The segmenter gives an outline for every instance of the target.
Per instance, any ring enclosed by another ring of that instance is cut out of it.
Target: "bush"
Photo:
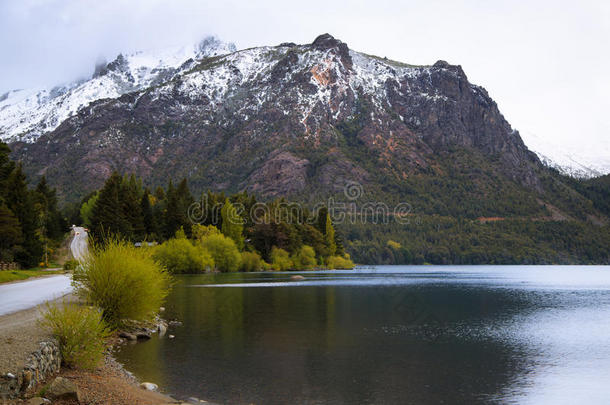
[[[241,255],[235,243],[232,239],[220,234],[213,234],[208,236],[203,237],[201,241],[201,246],[211,254],[217,269],[223,272],[230,272],[237,271],[239,267],[241,259]]]
[[[72,259],[67,261],[66,261],[63,266],[63,269],[66,270],[74,270],[79,264],[80,263],[76,260]]]
[[[140,320],[147,320],[152,318],[162,304],[169,291],[171,278],[165,269],[152,258],[153,249],[137,248],[125,241],[110,240],[105,247],[93,247],[92,252],[84,263],[75,270],[73,278],[76,293],[88,302],[101,308],[103,312],[104,319],[113,326],[119,326],[122,321],[127,319]]]
[[[274,246],[271,251],[271,265],[273,269],[282,271],[287,270],[293,268],[293,264],[288,252],[280,248]]]
[[[63,360],[67,365],[90,369],[95,368],[104,355],[105,345],[105,339],[109,336],[109,331],[104,321],[100,310],[75,304],[52,305],[47,303],[45,311],[41,320],[41,326],[48,328],[58,341]]]
[[[189,240],[180,238],[181,239],[172,239],[155,248],[153,255],[154,259],[167,269],[171,273],[177,274],[184,273],[203,273],[209,268],[214,268],[214,261],[211,255],[200,246],[194,246]]]
[[[263,263],[261,257],[255,252],[249,252],[245,251],[241,253],[241,260],[240,271],[248,272],[257,271],[263,269]]]
[[[212,235],[216,235],[221,234],[221,231],[216,227],[212,225],[205,226],[200,224],[194,224],[192,227],[192,232],[193,238],[201,242],[203,238]]]
[[[327,267],[330,269],[353,269],[355,265],[354,264],[349,257],[336,256],[332,256],[327,259]]]
[[[293,257],[292,260],[294,265],[297,269],[301,269],[305,270],[308,269],[312,269],[317,264],[316,261],[315,251],[311,246],[303,245],[299,250]]]

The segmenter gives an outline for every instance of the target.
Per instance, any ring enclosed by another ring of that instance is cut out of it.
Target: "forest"
[[[354,262],[364,264],[610,264],[610,226],[602,220],[587,218],[588,208],[593,207],[604,216],[610,215],[610,175],[583,181],[561,176],[561,182],[579,192],[574,197],[562,196],[562,189],[556,189],[554,203],[572,213],[572,217],[555,219],[548,208],[527,199],[502,193],[507,215],[500,217],[476,217],[477,212],[494,213],[489,209],[470,209],[470,200],[454,198],[455,209],[446,198],[433,198],[437,188],[429,185],[414,193],[413,206],[408,222],[391,219],[383,224],[372,221],[336,221],[326,207],[313,210],[314,203],[301,204],[283,199],[258,201],[256,196],[244,192],[231,194],[208,191],[196,196],[191,193],[187,179],[152,189],[136,176],[113,173],[101,189],[92,192],[76,203],[59,206],[56,192],[43,176],[34,184],[29,183],[19,163],[11,161],[7,144],[0,144],[0,262],[17,262],[23,268],[46,265],[69,230],[69,224],[81,224],[88,228],[95,244],[114,237],[134,243],[155,244],[155,255],[172,271],[180,273],[199,272],[215,269],[220,271],[280,269],[351,268]],[[532,207],[530,216],[522,215],[524,203]],[[429,201],[444,204],[451,209],[440,209]]]

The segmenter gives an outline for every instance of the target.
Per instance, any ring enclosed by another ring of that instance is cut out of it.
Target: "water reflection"
[[[571,403],[585,398],[587,403],[608,403],[610,389],[606,382],[610,376],[610,270],[604,266],[586,267],[458,266],[454,267],[384,266],[352,272],[336,271],[305,273],[305,282],[289,282],[290,273],[228,274],[180,277],[166,307],[166,316],[182,320],[184,325],[169,332],[177,336],[174,340],[158,339],[124,348],[118,356],[140,378],[159,383],[166,391],[181,397],[193,396],[225,403]]]

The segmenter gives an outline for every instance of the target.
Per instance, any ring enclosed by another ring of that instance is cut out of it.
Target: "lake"
[[[196,397],[219,403],[395,404],[402,403],[424,404],[487,403],[516,404],[610,404],[610,266],[376,266],[347,271],[245,273],[178,276],[163,317],[184,323],[169,330],[176,338],[156,337],[147,342],[123,346],[116,357],[141,380],[157,383],[164,391],[179,398]],[[294,273],[306,276],[305,281],[289,281]]]

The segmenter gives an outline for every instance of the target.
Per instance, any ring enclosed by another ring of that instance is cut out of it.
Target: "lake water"
[[[147,342],[123,346],[117,357],[141,380],[157,383],[164,391],[180,398],[196,397],[219,403],[398,404],[465,404],[488,403],[517,404],[610,404],[610,266],[378,266],[350,271],[303,272],[306,281],[289,281],[294,272],[203,275],[179,277],[166,306],[165,318],[182,320],[183,325],[169,329],[174,339],[156,337]]]

